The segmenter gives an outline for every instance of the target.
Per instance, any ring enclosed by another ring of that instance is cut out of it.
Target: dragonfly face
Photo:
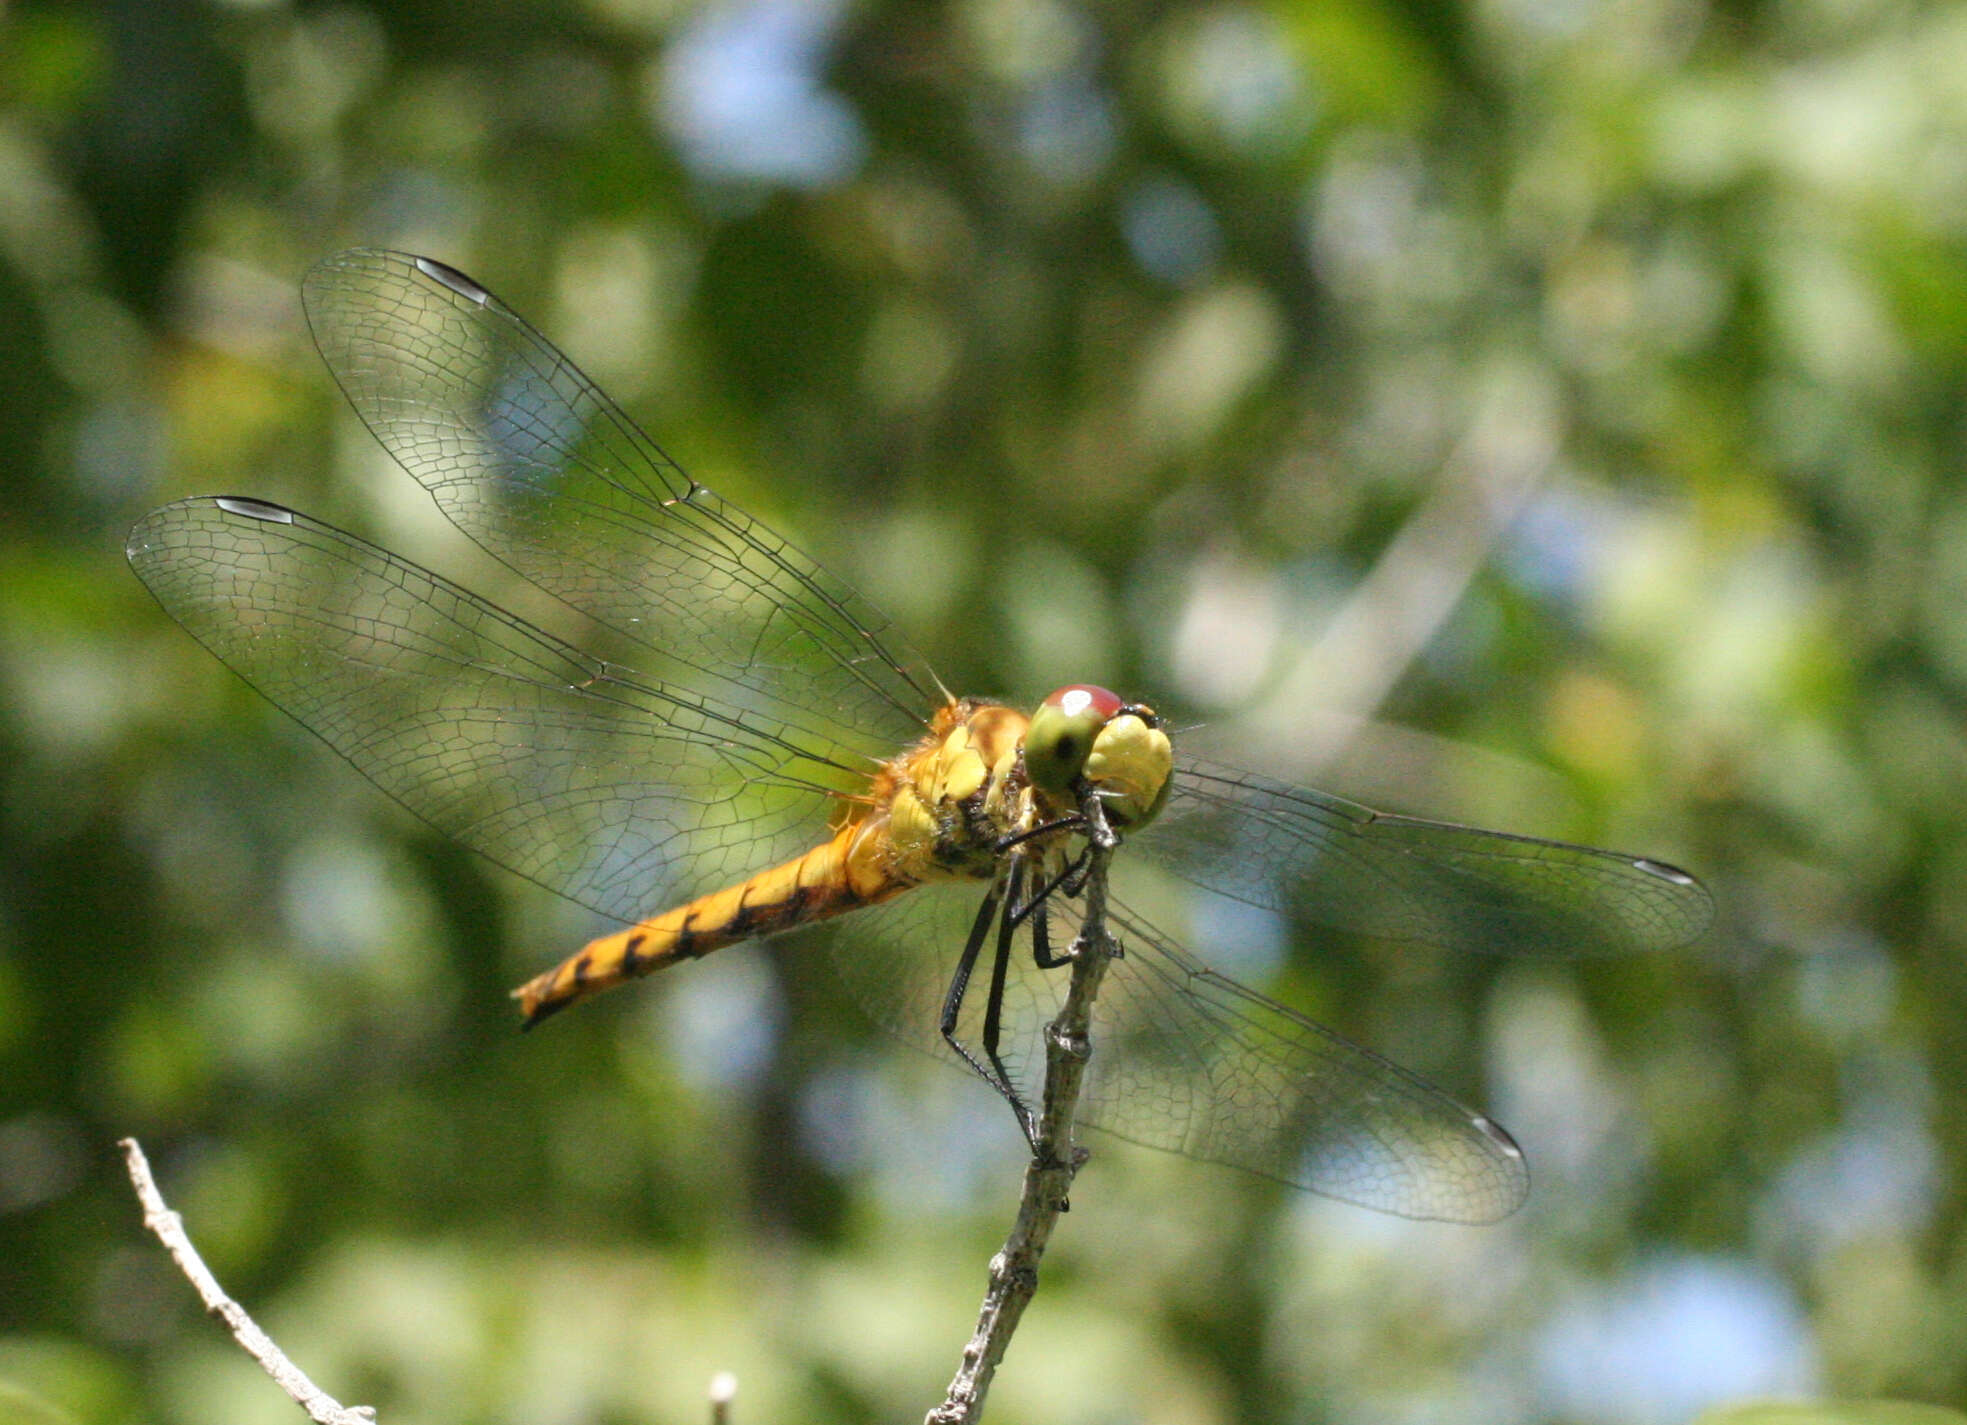
[[[1070,685],[1053,692],[1033,715],[1024,742],[1024,762],[1033,785],[1056,802],[1068,798],[1082,777],[1096,791],[1117,831],[1144,827],[1165,804],[1173,769],[1172,749],[1157,714],[1143,705],[1126,703],[1109,690],[1091,685]]]
[[[1125,877],[1158,872],[1294,919],[1449,949],[1579,955],[1670,948],[1701,934],[1712,906],[1692,876],[1648,858],[1385,814],[1324,793],[1177,756],[1153,710],[1084,684],[1059,689],[1032,713],[952,695],[875,609],[768,529],[689,478],[563,354],[485,288],[440,262],[361,249],[328,259],[304,283],[307,318],[325,360],[367,427],[464,533],[628,652],[605,659],[375,546],[299,513],[244,497],[196,497],[153,511],[130,532],[129,559],[164,607],[212,652],[419,817],[461,843],[623,925],[517,991],[528,1024],[611,985],[714,949],[852,913],[833,940],[835,966],[873,1017],[906,1041],[966,1063],[1017,1104],[1034,1096],[1043,1061],[1041,1032],[1064,991],[1049,948],[1071,942],[1080,912],[1069,873],[1095,819],[1122,836],[1105,922],[1124,944],[1098,1000],[1080,1121],[1127,1139],[1238,1167],[1388,1213],[1477,1223],[1511,1212],[1528,1189],[1521,1155],[1501,1129],[1404,1070],[1215,971],[1133,910]],[[984,995],[958,994],[987,945],[992,950]]]

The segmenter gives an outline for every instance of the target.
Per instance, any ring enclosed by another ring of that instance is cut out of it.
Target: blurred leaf
[[[76,1418],[68,1412],[22,1386],[0,1378],[0,1425],[76,1425]]]
[[[1967,1414],[1934,1405],[1915,1402],[1876,1400],[1872,1401],[1753,1404],[1727,1407],[1701,1415],[1692,1425],[1964,1425]]]

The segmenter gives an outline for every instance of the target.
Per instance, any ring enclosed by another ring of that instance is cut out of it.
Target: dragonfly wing
[[[1209,968],[1119,902],[1109,901],[1109,925],[1125,950],[1110,966],[1095,1008],[1090,1059],[1079,1121],[1122,1139],[1251,1172],[1344,1201],[1405,1217],[1466,1222],[1491,1222],[1516,1209],[1528,1191],[1523,1155],[1500,1128],[1397,1066]],[[921,887],[885,905],[857,913],[832,933],[834,963],[872,1017],[909,1044],[958,1063],[936,1028],[944,991],[984,892],[979,884]],[[1070,970],[1040,971],[1032,961],[1029,920],[1011,948],[999,1051],[1007,1077],[1028,1105],[1039,1103],[1045,1070],[1043,1026],[1058,1014]],[[993,946],[986,945],[965,1000],[958,1033],[975,1050],[980,1049]],[[1076,912],[1061,901],[1051,916],[1052,949],[1064,949],[1078,929]]]
[[[1092,1066],[1086,1121],[1119,1137],[1244,1169],[1349,1202],[1405,1217],[1475,1223],[1494,1221],[1516,1210],[1528,1192],[1528,1176],[1521,1152],[1500,1127],[1391,1062],[1207,967],[1121,904],[1109,904],[1109,921],[1125,952],[1110,970],[1099,1000],[1107,1062]]]
[[[1190,882],[1266,909],[1296,914],[1351,932],[1469,950],[1572,956],[1666,949],[1686,944],[1704,932],[1714,914],[1708,893],[1691,875],[1659,861],[1581,846],[1383,813],[1332,795],[1205,763],[1187,762],[1177,768],[1167,807],[1159,822],[1136,840],[1141,852]]]
[[[835,759],[823,741],[750,709],[729,708],[597,659],[407,561],[309,517],[254,500],[200,497],[160,508],[132,529],[128,550],[132,566],[170,614],[222,661],[426,822],[497,863],[604,914],[630,922],[674,898],[680,888],[737,879],[807,846],[840,796],[866,790],[865,770]]]
[[[925,715],[948,698],[935,677],[879,613],[779,537],[687,476],[571,361],[510,308],[470,279],[431,259],[378,250],[352,250],[321,262],[304,281],[304,304],[318,347],[352,405],[377,438],[468,536],[527,578],[612,631],[630,659],[650,673],[833,740],[836,749],[883,759],[922,734]]]

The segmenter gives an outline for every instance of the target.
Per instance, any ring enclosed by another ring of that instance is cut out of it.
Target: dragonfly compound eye
[[[1024,738],[1025,766],[1033,784],[1042,791],[1065,796],[1083,772],[1097,737],[1109,722],[1125,705],[1115,693],[1089,685],[1071,685],[1053,692],[1032,716]]]

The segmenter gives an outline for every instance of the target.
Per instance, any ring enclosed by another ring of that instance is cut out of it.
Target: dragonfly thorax
[[[1013,707],[965,698],[941,707],[922,741],[888,765],[874,787],[877,812],[868,825],[883,825],[892,874],[913,881],[959,876],[987,877],[995,873],[996,845],[1025,819],[1030,796],[1018,755],[1028,720]]]
[[[909,880],[994,876],[1005,839],[1078,816],[1085,793],[1096,794],[1115,829],[1137,828],[1153,817],[1165,800],[1172,773],[1172,752],[1157,715],[1144,705],[1126,703],[1106,689],[1075,685],[1055,691],[1030,718],[1009,705],[970,698],[951,702],[939,711],[922,741],[888,765],[874,792],[885,843],[891,874]],[[1073,833],[1063,829],[1054,834],[1061,841]]]

